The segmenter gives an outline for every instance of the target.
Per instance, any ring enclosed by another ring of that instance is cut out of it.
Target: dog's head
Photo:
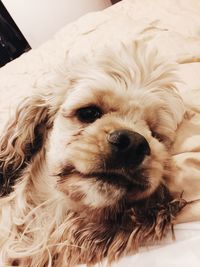
[[[118,51],[107,49],[97,55],[82,59],[70,66],[57,83],[51,93],[45,96],[32,98],[18,110],[15,120],[9,126],[1,141],[1,152],[0,157],[2,178],[2,184],[8,182],[7,176],[15,179],[29,165],[34,166],[38,153],[43,153],[39,164],[45,164],[45,172],[40,177],[45,180],[46,185],[59,192],[67,198],[75,209],[96,209],[120,207],[122,202],[134,202],[148,197],[163,183],[164,177],[170,172],[170,157],[168,151],[174,138],[174,133],[184,114],[184,107],[174,85],[176,78],[173,65],[166,64],[159,60],[155,52],[148,52],[143,45],[136,43],[126,46],[122,45]],[[42,169],[38,167],[38,172]],[[37,177],[37,167],[35,173]]]

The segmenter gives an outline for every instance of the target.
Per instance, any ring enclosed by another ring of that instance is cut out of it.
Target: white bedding
[[[65,56],[67,52],[72,56],[77,56],[80,54],[86,54],[108,44],[114,45],[119,41],[133,40],[138,38],[147,40],[150,46],[157,47],[160,54],[168,60],[179,62],[178,69],[178,74],[182,82],[177,85],[186,102],[196,106],[195,112],[200,106],[200,0],[125,0],[103,11],[86,15],[77,21],[68,25],[60,31],[50,40],[44,44],[38,49],[31,51],[0,69],[0,130],[1,132],[7,120],[21,99],[34,92],[34,88],[39,86],[49,77],[51,72],[65,60]],[[180,225],[176,226],[176,235],[177,239],[175,243],[168,239],[159,247],[150,248],[134,256],[124,258],[118,263],[112,266],[124,267],[133,266],[141,267],[150,266],[159,267],[157,266],[193,267],[200,266],[200,222]],[[180,134],[175,145],[174,153],[174,157],[180,167],[180,172],[177,178],[186,179],[189,184],[191,175],[195,175],[196,179],[200,179],[200,135],[200,121],[198,113],[180,130]],[[191,158],[196,159],[196,164],[192,165],[188,163]]]

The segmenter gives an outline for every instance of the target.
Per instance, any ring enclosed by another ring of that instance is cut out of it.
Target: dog
[[[176,131],[183,119],[185,112],[185,106],[176,88],[176,65],[161,59],[155,50],[150,50],[140,40],[129,44],[122,44],[116,49],[107,47],[98,52],[75,60],[71,59],[57,75],[55,81],[22,102],[13,118],[8,124],[0,141],[0,173],[1,177],[0,222],[0,266],[58,267],[75,266],[80,263],[91,265],[107,257],[109,263],[124,255],[136,252],[140,246],[161,240],[175,218],[186,204],[184,200],[170,193],[167,186],[168,180],[173,181],[175,168],[170,152]]]

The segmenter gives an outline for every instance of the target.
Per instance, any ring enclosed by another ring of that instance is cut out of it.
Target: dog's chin
[[[153,193],[157,189],[152,187],[149,177],[148,171],[142,168],[139,168],[133,172],[127,169],[123,168],[115,170],[109,171],[94,171],[87,173],[82,173],[77,170],[72,166],[68,166],[63,172],[59,174],[59,181],[58,179],[59,190],[63,191],[72,201],[77,202],[73,206],[82,208],[83,206],[88,209],[94,210],[107,209],[116,210],[125,208],[126,204],[130,205],[130,204],[146,198]]]
[[[91,177],[95,179],[96,181],[100,181],[114,186],[115,187],[124,189],[127,194],[133,194],[135,197],[141,193],[143,194],[145,191],[149,189],[150,185],[148,180],[143,171],[141,171],[131,172],[130,170],[122,169],[121,170],[104,172],[94,173],[91,174],[86,176],[86,178],[90,178]]]
[[[121,195],[121,199],[118,201],[121,201],[129,206],[132,204],[134,205],[139,201],[147,198],[151,196],[161,184],[161,182],[160,182],[155,186],[153,186],[151,182],[149,177],[149,173],[147,169],[139,168],[137,170],[133,172],[129,170],[123,169],[117,171],[119,172],[111,172],[103,173],[105,172],[99,173],[93,178],[97,181],[101,181],[105,183],[106,184],[113,185],[113,190],[120,189],[121,189],[122,194]],[[161,181],[161,179],[157,179],[159,180]]]

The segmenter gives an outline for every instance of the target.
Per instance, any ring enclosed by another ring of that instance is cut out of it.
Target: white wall
[[[48,39],[57,31],[62,27],[68,23],[76,19],[87,12],[100,10],[105,8],[111,5],[110,0],[2,0],[5,6],[19,28],[33,49]]]

